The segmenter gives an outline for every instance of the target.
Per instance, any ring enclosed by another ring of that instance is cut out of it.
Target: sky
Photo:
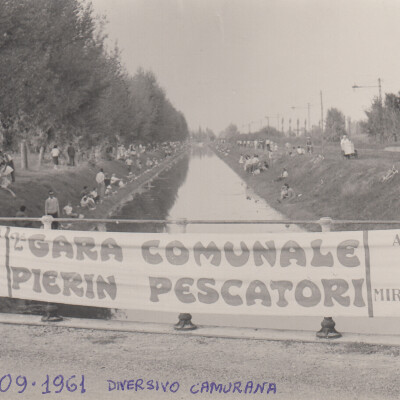
[[[302,124],[307,117],[307,105],[310,104],[311,125],[318,125],[321,118],[320,92],[322,91],[324,114],[330,107],[336,107],[353,120],[365,118],[365,112],[370,106],[374,96],[378,96],[378,78],[382,80],[382,93],[398,93],[400,89],[400,23],[400,0],[91,0],[95,14],[105,15],[108,22],[106,29],[110,46],[117,42],[122,52],[121,58],[126,69],[133,75],[139,67],[153,71],[173,105],[184,113],[190,128],[209,127],[217,134],[233,122],[242,132],[254,131],[267,124],[267,115],[271,126],[276,126],[278,117],[285,120],[285,130],[291,118],[293,127],[299,117]],[[357,89],[351,89],[354,84],[361,86],[377,86]]]

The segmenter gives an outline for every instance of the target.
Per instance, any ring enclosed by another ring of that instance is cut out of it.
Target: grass
[[[321,147],[315,147],[313,155],[303,155],[289,156],[285,154],[283,143],[280,143],[276,158],[268,170],[254,176],[244,171],[242,165],[238,163],[241,154],[258,154],[261,160],[267,159],[267,153],[257,149],[238,147],[232,144],[216,145],[217,153],[233,170],[237,172],[256,193],[267,201],[271,206],[284,214],[290,219],[307,219],[314,220],[324,217],[330,217],[337,220],[400,220],[400,173],[396,174],[390,181],[382,183],[382,178],[393,165],[400,171],[400,153],[384,151],[380,148],[364,148],[359,150],[359,158],[347,160],[341,156],[339,144],[324,145],[324,159],[318,163],[311,162],[321,151]],[[286,181],[300,197],[290,202],[277,202],[283,181],[275,182],[276,178],[281,174],[283,168],[287,168],[289,175]],[[343,224],[334,226],[334,230],[346,230],[395,228],[395,225],[385,224],[379,225]],[[225,146],[230,152],[223,152]],[[312,230],[319,230],[316,225]]]

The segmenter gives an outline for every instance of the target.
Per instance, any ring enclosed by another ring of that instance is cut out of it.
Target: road
[[[9,377],[1,378],[9,373],[12,381],[8,390],[0,394],[1,399],[68,399],[73,398],[96,399],[187,399],[192,398],[217,399],[266,398],[306,400],[315,399],[397,399],[400,388],[400,348],[396,347],[328,342],[317,343],[211,338],[157,334],[124,333],[66,328],[51,326],[1,325],[0,332],[2,338],[1,359],[0,390],[8,389]],[[200,390],[203,382],[222,384],[228,389],[230,383],[241,382],[239,389],[243,390],[248,385],[247,394],[232,390],[228,393],[206,393],[207,384],[203,384],[203,394]],[[68,383],[70,388],[72,382],[81,383],[83,374],[85,394],[81,394],[82,386],[78,386],[75,392],[68,392],[66,386],[62,387],[60,377],[53,381],[59,375],[63,375],[65,381],[73,375],[78,376]],[[135,381],[130,383],[131,390],[108,390],[116,384],[107,381]],[[254,392],[256,385],[268,381],[263,394]],[[27,376],[27,385],[23,394],[17,394],[25,387],[23,378],[16,380],[19,375]],[[147,382],[152,380],[153,390],[146,389]],[[48,385],[44,384],[46,380],[46,375],[50,375]],[[252,393],[250,387],[249,381],[253,382]],[[53,393],[62,388],[61,394]],[[273,388],[272,382],[276,387],[275,395]],[[155,389],[159,381],[159,391]],[[164,393],[161,384],[167,389]],[[50,393],[42,394],[47,389]],[[271,393],[266,394],[268,387]]]

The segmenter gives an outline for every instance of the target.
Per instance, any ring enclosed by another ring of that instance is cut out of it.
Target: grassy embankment
[[[261,160],[267,159],[267,154],[260,150],[238,147],[234,145],[226,145],[231,151],[226,155],[220,151],[215,151],[258,195],[266,200],[271,206],[284,214],[288,219],[301,220],[315,220],[325,216],[338,220],[400,220],[400,174],[396,174],[389,182],[382,182],[382,178],[394,164],[400,171],[400,153],[385,151],[381,149],[363,148],[359,149],[359,159],[348,160],[343,158],[338,144],[325,146],[324,153],[324,160],[313,164],[312,160],[321,152],[321,148],[315,148],[313,156],[305,155],[288,156],[284,153],[284,142],[279,145],[280,149],[270,169],[255,176],[245,172],[242,165],[238,163],[241,154],[258,154]],[[285,181],[301,196],[292,201],[279,203],[280,189],[284,181],[274,181],[282,172],[283,168],[287,168],[289,176]],[[335,224],[333,230],[359,230],[367,226],[359,224]],[[394,225],[368,225],[368,229],[383,229],[394,228]],[[318,226],[307,226],[311,230],[318,230]]]
[[[81,213],[87,218],[106,218],[112,214],[120,204],[131,198],[133,193],[147,182],[152,179],[177,157],[175,155],[161,161],[159,165],[146,172],[132,171],[137,175],[137,179],[129,183],[123,188],[116,188],[117,193],[106,197],[104,202],[93,211],[81,210],[78,206],[80,202],[80,193],[85,185],[90,189],[96,186],[95,177],[101,167],[110,177],[113,172],[118,177],[127,181],[128,168],[124,162],[116,160],[108,161],[102,160],[94,167],[85,162],[81,162],[77,167],[69,167],[62,164],[56,171],[49,162],[38,169],[37,155],[31,154],[29,162],[30,170],[20,171],[18,157],[13,158],[16,169],[16,181],[11,187],[18,197],[14,198],[7,192],[0,189],[0,217],[14,216],[21,205],[26,205],[28,217],[41,217],[44,213],[44,204],[50,189],[54,190],[59,201],[61,210],[70,200],[75,212]],[[93,225],[81,223],[76,223],[74,229],[88,230],[93,229]],[[153,152],[144,154],[142,161],[148,157],[155,158],[160,158],[160,154]]]

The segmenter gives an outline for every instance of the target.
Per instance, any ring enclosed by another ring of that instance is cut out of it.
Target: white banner
[[[333,316],[400,316],[400,239],[395,231],[309,233],[299,232],[264,234],[173,234],[89,232],[0,227],[0,295],[10,297],[60,303],[122,309],[231,314]]]

